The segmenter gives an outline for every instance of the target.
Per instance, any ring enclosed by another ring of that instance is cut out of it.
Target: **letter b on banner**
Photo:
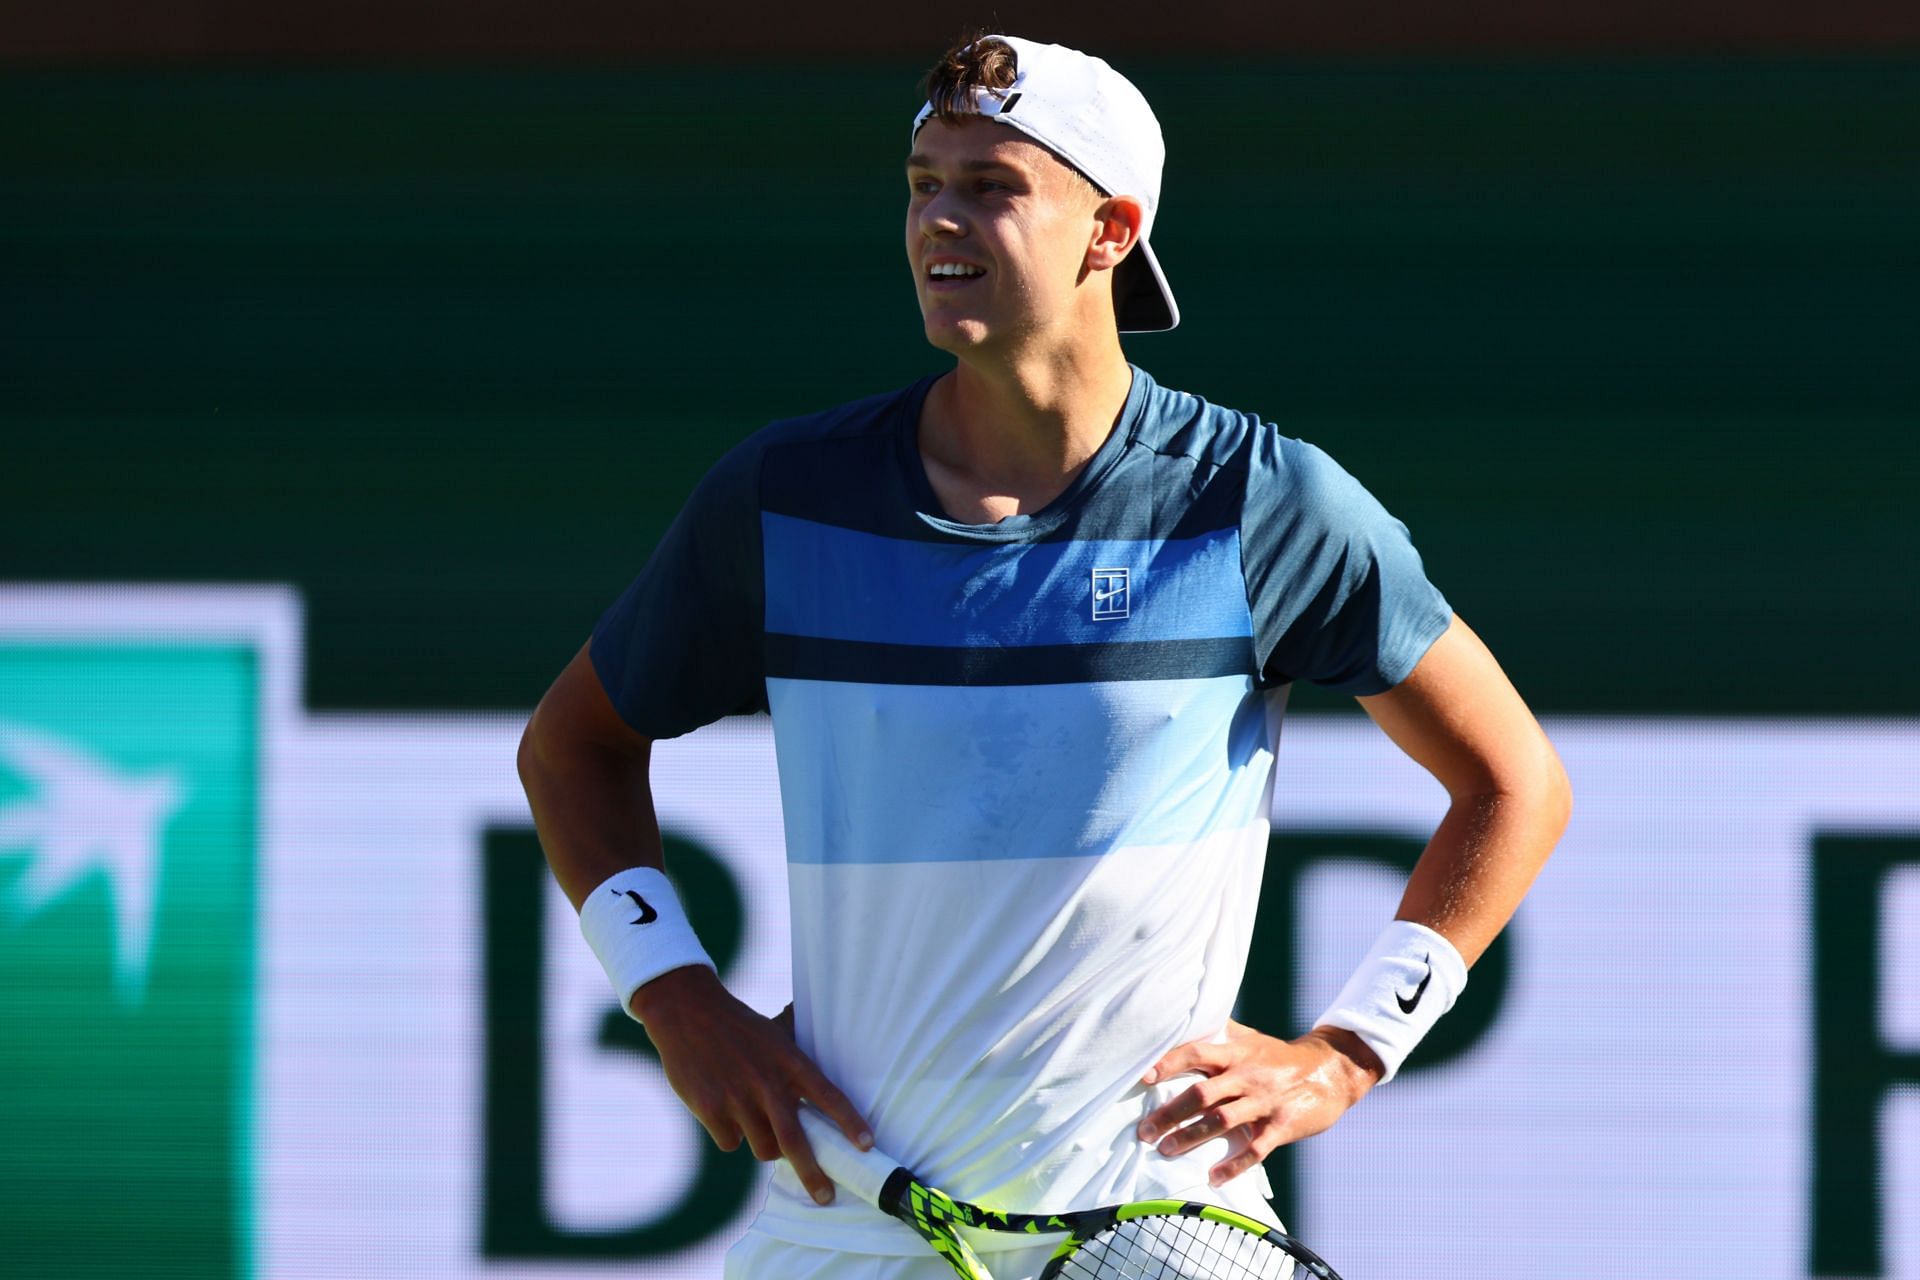
[[[550,1209],[547,1128],[552,1104],[545,1068],[545,923],[553,887],[536,835],[530,827],[489,829],[484,839],[486,1010],[483,1253],[494,1258],[586,1258],[633,1259],[670,1254],[700,1242],[724,1226],[744,1208],[757,1176],[757,1162],[744,1144],[732,1153],[720,1152],[695,1125],[698,1169],[678,1203],[631,1226],[594,1230],[569,1228],[556,1222]],[[706,847],[670,835],[665,838],[667,862],[697,932],[724,977],[741,948],[746,910],[738,883]],[[609,988],[596,1039],[597,1051],[632,1056],[635,1066],[658,1060],[644,1030],[618,1007]],[[648,1142],[660,1136],[635,1130],[632,1177],[648,1177]]]

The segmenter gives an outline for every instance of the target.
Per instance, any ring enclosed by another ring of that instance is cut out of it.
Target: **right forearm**
[[[682,950],[654,946],[659,931],[632,933],[626,925],[664,925],[670,942],[674,921],[685,919],[670,886],[632,892],[637,913],[617,912],[611,940],[600,926],[608,920],[607,899],[588,907],[582,930],[620,992],[631,992],[628,1011],[645,1023],[671,1086],[724,1151],[746,1141],[763,1161],[785,1155],[822,1204],[832,1198],[832,1185],[814,1161],[794,1108],[804,1098],[836,1120],[847,1139],[871,1146],[866,1121],[795,1043],[791,1026],[763,1017],[728,993],[706,959],[681,960]],[[637,866],[666,870],[648,776],[651,742],[614,708],[591,662],[591,645],[583,645],[541,700],[520,742],[518,768],[549,866],[576,909],[608,878]]]
[[[663,867],[662,844],[648,782],[648,752],[634,754],[576,742],[558,741],[541,733],[537,715],[521,745],[517,765],[544,852],[558,883],[576,908],[595,887],[617,872],[636,865]]]

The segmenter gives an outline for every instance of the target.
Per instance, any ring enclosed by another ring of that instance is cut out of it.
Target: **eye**
[[[930,178],[923,177],[910,179],[910,188],[914,193],[922,195],[930,195],[938,190],[938,183]]]

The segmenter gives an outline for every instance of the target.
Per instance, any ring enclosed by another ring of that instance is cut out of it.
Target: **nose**
[[[927,238],[953,237],[965,235],[965,222],[947,191],[943,189],[929,198],[921,205],[917,215],[917,221],[921,234]]]

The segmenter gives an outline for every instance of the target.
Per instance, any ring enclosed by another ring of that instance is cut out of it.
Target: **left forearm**
[[[1389,692],[1360,697],[1361,704],[1391,739],[1445,787],[1453,802],[1409,880],[1397,917],[1431,928],[1448,939],[1470,966],[1509,920],[1566,826],[1571,807],[1571,784],[1552,745],[1491,654],[1463,620],[1456,617],[1407,678]]]
[[[1346,1059],[1354,1068],[1346,1083],[1390,1080],[1435,1021],[1451,1007],[1467,982],[1466,969],[1486,951],[1516,910],[1566,826],[1571,811],[1571,787],[1555,749],[1488,649],[1457,615],[1409,674],[1386,692],[1359,697],[1360,703],[1400,749],[1443,785],[1453,802],[1410,876],[1395,923],[1382,930],[1373,947],[1304,1042],[1319,1041],[1321,1054]],[[1447,940],[1457,957],[1433,945],[1434,933]]]
[[[1569,788],[1556,763],[1544,778],[1524,787],[1457,794],[1409,879],[1396,917],[1433,928],[1453,943],[1469,966],[1476,961],[1512,916],[1567,825],[1570,808]]]

